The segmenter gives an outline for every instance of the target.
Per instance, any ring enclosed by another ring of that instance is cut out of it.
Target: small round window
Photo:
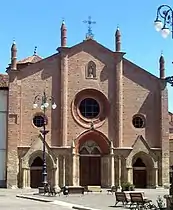
[[[40,115],[35,115],[37,116],[34,116],[33,120],[33,124],[37,127],[43,127],[44,123],[44,117]]]
[[[79,106],[79,109],[82,116],[89,119],[95,118],[99,115],[100,111],[100,107],[98,102],[95,99],[91,98],[87,98],[83,100],[82,100]]]
[[[141,116],[137,116],[139,115],[135,116],[134,115],[132,122],[134,127],[137,128],[143,128],[145,125],[144,118]]]

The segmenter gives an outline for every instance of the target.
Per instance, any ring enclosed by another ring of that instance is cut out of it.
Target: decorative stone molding
[[[97,130],[89,130],[84,132],[76,138],[75,143],[76,147],[75,145],[76,153],[79,153],[80,149],[80,148],[84,143],[88,141],[88,139],[94,139],[96,143],[99,147],[101,151],[101,154],[110,154],[110,146],[111,142],[108,139],[104,134]]]
[[[157,162],[157,158],[156,156],[151,150],[149,146],[142,136],[138,136],[133,146],[133,148],[130,153],[126,159],[126,168],[131,168],[132,166],[132,162],[134,157],[139,155],[141,154],[142,155],[148,158],[149,160],[150,158],[150,162],[153,166],[154,167],[156,160]]]
[[[30,166],[35,158],[38,156],[42,157],[42,150],[43,144],[43,140],[40,134],[39,136],[36,136],[38,137],[34,139],[29,149],[23,157],[21,158],[22,162],[22,168],[26,168],[30,167]],[[47,143],[46,144],[46,155],[49,159],[50,161],[51,159],[52,167],[55,168],[56,168],[56,157],[55,159],[54,155],[50,149]]]
[[[75,96],[73,101],[72,102],[72,115],[75,121],[85,128],[90,128],[92,123],[94,124],[94,128],[98,128],[102,126],[105,121],[105,120],[109,113],[109,103],[107,98],[103,93],[98,90],[94,89],[85,89],[83,90],[78,92]],[[92,98],[97,101],[97,102],[99,105],[100,111],[98,115],[92,119],[88,119],[82,116],[79,109],[80,103],[87,98]]]

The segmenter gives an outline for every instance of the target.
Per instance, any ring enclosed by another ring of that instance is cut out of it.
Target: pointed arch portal
[[[136,158],[138,159],[134,162],[133,167],[133,184],[134,184],[136,188],[146,188],[147,184],[147,173],[146,166],[142,159],[140,158]]]
[[[77,149],[80,155],[80,185],[82,186],[86,186],[90,185],[95,186],[93,185],[101,186],[101,156],[102,156],[109,153],[109,145],[108,141],[104,135],[97,131],[93,130],[90,131],[85,133],[80,136],[77,143]]]
[[[133,166],[133,184],[134,184],[136,188],[145,188],[151,184],[152,182],[153,184],[152,175],[153,171],[154,163],[151,157],[147,154],[143,152],[138,152],[133,158],[133,162],[132,160]]]
[[[42,171],[43,161],[40,157],[36,157],[33,161],[31,165],[30,176],[31,181],[30,184],[31,188],[39,188],[37,187],[42,186]]]
[[[80,152],[79,150],[80,156],[80,184],[81,186],[94,185],[101,185],[101,151],[98,145],[95,141],[91,140],[87,140],[80,148]]]
[[[30,155],[29,161],[30,173],[30,187],[33,188],[38,188],[38,187],[42,186],[43,178],[42,172],[43,168],[43,161],[42,157],[43,155],[41,150],[38,150],[36,151]],[[52,182],[53,181],[53,177],[54,165],[52,160],[53,160],[49,153],[46,153],[46,157],[47,171],[47,178],[48,182]]]

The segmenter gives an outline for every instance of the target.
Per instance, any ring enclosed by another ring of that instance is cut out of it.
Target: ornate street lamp
[[[171,171],[170,174],[171,180],[170,191],[170,195],[173,195],[173,165],[171,166],[170,167]]]
[[[39,95],[35,96],[34,102],[33,104],[33,108],[35,109],[39,107],[39,103],[40,105],[40,107],[43,112],[43,116],[44,120],[42,127],[43,127],[43,130],[39,131],[42,133],[43,137],[43,168],[42,172],[43,178],[43,185],[44,187],[47,183],[47,173],[46,156],[46,150],[45,152],[46,146],[46,134],[50,131],[46,130],[46,122],[47,124],[46,115],[46,111],[48,108],[50,104],[48,103],[52,103],[51,104],[52,109],[56,109],[57,105],[56,105],[53,97],[51,96],[47,97],[45,92],[44,90],[42,97],[41,95]]]
[[[163,37],[163,38],[167,38],[170,33],[172,33],[172,39],[173,37],[173,11],[171,7],[167,5],[162,5],[158,7],[157,12],[156,20],[154,22],[155,27],[156,31],[160,31]],[[173,166],[170,166],[171,172],[170,171],[171,178],[171,182],[169,190],[169,195],[165,195],[164,198],[166,199],[167,207],[167,208],[172,209],[173,209],[173,189]],[[170,86],[173,86],[173,76],[170,76],[162,79],[168,83],[172,85]]]
[[[156,20],[154,22],[155,27],[156,31],[160,31],[163,37],[166,38],[167,38],[171,31],[172,35],[172,39],[173,37],[173,11],[171,7],[167,5],[162,5],[158,7],[157,11]]]
[[[163,37],[166,38],[167,38],[171,31],[172,35],[172,39],[173,37],[173,11],[171,7],[167,5],[162,5],[158,7],[157,11],[156,20],[154,22],[155,27],[156,31],[160,31]],[[165,81],[173,86],[173,76],[169,76],[169,77],[164,78]]]

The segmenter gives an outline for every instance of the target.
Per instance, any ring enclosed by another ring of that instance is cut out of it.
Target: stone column
[[[26,176],[27,178],[26,170],[27,169],[23,168],[23,188],[26,188]]]
[[[118,160],[118,185],[121,189],[121,174],[122,166],[121,162],[121,158],[119,155]]]
[[[111,154],[110,157],[110,162],[111,176],[111,186],[115,186],[115,166],[114,162],[115,164],[115,159],[114,154]]]
[[[28,168],[23,168],[23,188],[30,188],[30,169]]]
[[[57,157],[56,162],[56,167],[54,175],[54,182],[55,186],[58,186],[59,188],[59,157]]]
[[[157,167],[155,168],[154,169],[154,173],[153,173],[155,177],[154,176],[155,180],[155,186],[157,189],[158,185],[158,167]]]
[[[80,184],[80,155],[78,154],[76,154],[76,185],[79,186]]]
[[[62,172],[63,177],[62,181],[64,183],[62,183],[64,187],[66,184],[66,176],[65,163],[66,159],[65,161],[65,156],[62,156],[62,168],[63,174]]]
[[[72,163],[72,172],[73,170],[72,177],[72,182],[73,186],[79,186],[79,169],[80,171],[79,164],[79,155],[77,154],[73,154]]]
[[[62,142],[63,146],[66,146],[67,144],[67,136],[68,116],[68,57],[67,53],[66,48],[61,48],[61,120],[62,124],[61,125],[61,129],[62,133],[61,134]]]
[[[133,184],[133,168],[132,167],[128,167],[127,170],[127,181]]]
[[[31,188],[30,185],[30,168],[27,168],[27,188]]]

